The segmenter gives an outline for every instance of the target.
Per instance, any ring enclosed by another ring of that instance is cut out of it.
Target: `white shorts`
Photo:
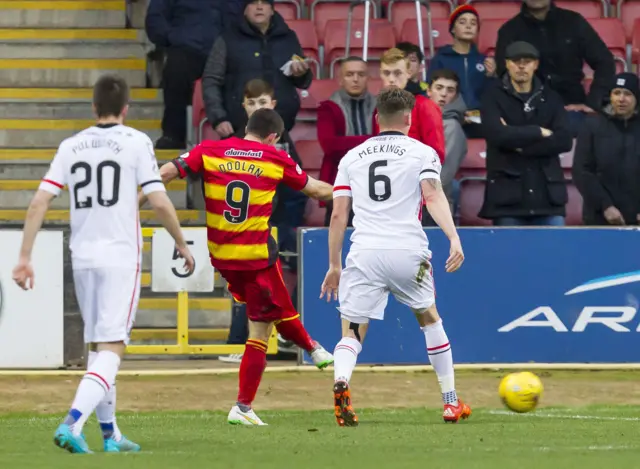
[[[128,345],[130,332],[136,315],[140,293],[140,271],[135,268],[127,268],[110,267],[74,270],[74,279],[76,294],[84,323],[84,337],[85,343],[100,343],[124,341]]]
[[[372,319],[382,320],[388,300],[388,294],[392,293],[397,301],[415,310],[427,309],[435,303],[435,293],[431,266],[428,252],[417,252],[406,250],[363,250],[349,253],[346,260],[346,266],[342,273],[339,286],[339,308],[342,318],[354,323],[363,324]]]

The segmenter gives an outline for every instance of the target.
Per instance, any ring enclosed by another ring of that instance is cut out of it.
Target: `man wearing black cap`
[[[611,88],[610,103],[602,112],[587,119],[578,137],[573,166],[573,178],[583,198],[583,220],[586,225],[638,225],[640,220],[640,119],[638,115],[638,98],[640,94],[639,78],[633,73],[623,73],[616,76]]]
[[[615,64],[613,56],[595,30],[580,13],[557,7],[552,0],[524,0],[521,12],[502,26],[499,31],[496,49],[496,62],[498,75],[505,73],[505,53],[509,44],[516,41],[526,41],[532,44],[540,51],[541,61],[538,73],[545,83],[560,95],[569,114],[572,130],[575,136],[586,114],[601,109],[609,90],[609,85],[615,74]],[[583,68],[585,61],[594,71],[594,78],[587,97],[582,82],[584,78]]]
[[[313,76],[308,63],[303,57],[303,52],[295,32],[288,27],[281,15],[274,11],[274,0],[244,0],[244,16],[231,24],[223,35],[216,40],[211,51],[205,67],[202,85],[207,118],[218,134],[223,137],[228,137],[246,126],[247,118],[242,102],[245,85],[251,80],[261,78],[275,89],[276,110],[283,120],[287,131],[291,130],[295,123],[295,118],[300,108],[300,101],[296,88],[306,89],[310,86]]]
[[[482,97],[481,116],[484,134],[487,142],[487,181],[484,204],[479,216],[494,220],[495,226],[528,226],[563,225],[567,198],[566,186],[558,154],[571,150],[572,138],[564,105],[559,95],[544,85],[535,74],[539,64],[539,51],[527,42],[515,42],[506,49],[506,71],[501,80],[496,80]]]

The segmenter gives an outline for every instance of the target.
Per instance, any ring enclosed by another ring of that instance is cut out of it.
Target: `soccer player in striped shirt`
[[[186,154],[163,166],[160,171],[163,182],[193,174],[201,174],[204,180],[209,252],[212,264],[228,282],[228,287],[235,300],[246,303],[249,320],[249,337],[240,367],[238,400],[227,417],[230,424],[265,425],[251,408],[266,364],[267,342],[274,324],[280,334],[308,352],[317,367],[322,369],[334,362],[332,355],[310,337],[302,325],[283,280],[279,261],[277,244],[270,234],[269,220],[276,188],[281,182],[315,199],[332,200],[333,186],[308,176],[284,151],[276,149],[275,145],[284,131],[284,125],[280,116],[272,109],[258,109],[249,118],[244,139],[234,137],[220,141],[204,141]]]

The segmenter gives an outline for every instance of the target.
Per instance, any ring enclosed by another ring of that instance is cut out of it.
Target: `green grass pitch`
[[[142,445],[143,451],[137,454],[101,454],[101,440],[95,418],[91,419],[85,428],[90,447],[97,452],[93,455],[71,455],[55,447],[51,437],[62,416],[0,415],[0,469],[100,469],[104,468],[131,469],[269,468],[278,469],[301,468],[357,468],[510,469],[565,469],[640,468],[640,406],[592,407],[576,408],[544,408],[530,414],[516,415],[499,409],[475,409],[470,420],[455,425],[442,423],[440,416],[441,409],[359,410],[361,425],[357,428],[338,428],[330,411],[258,412],[270,425],[266,427],[234,427],[227,424],[225,414],[216,412],[150,413],[123,413],[117,421],[129,437]]]

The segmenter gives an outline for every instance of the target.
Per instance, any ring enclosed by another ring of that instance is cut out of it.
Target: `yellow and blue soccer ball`
[[[501,381],[499,387],[499,394],[502,401],[507,408],[518,413],[526,413],[536,409],[543,392],[543,385],[539,377],[533,373],[529,372],[518,372],[506,375]]]

